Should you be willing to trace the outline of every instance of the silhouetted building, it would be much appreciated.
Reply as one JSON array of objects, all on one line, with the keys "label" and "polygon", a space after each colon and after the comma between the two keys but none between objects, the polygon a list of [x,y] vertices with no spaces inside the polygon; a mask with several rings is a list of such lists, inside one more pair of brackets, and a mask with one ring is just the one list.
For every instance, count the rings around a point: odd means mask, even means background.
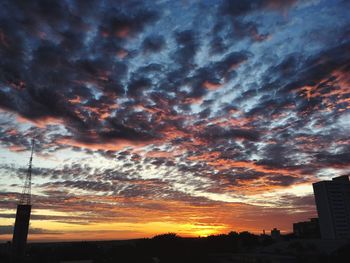
[{"label": "silhouetted building", "polygon": [[275,240],[276,240],[280,239],[281,235],[280,237],[280,230],[279,230],[276,228],[275,228],[271,230],[271,238]]},{"label": "silhouetted building", "polygon": [[323,239],[343,239],[350,238],[350,182],[348,176],[342,176],[331,179],[331,181],[323,181],[312,184],[313,186],[319,221],[321,235]]},{"label": "silhouetted building", "polygon": [[296,237],[303,238],[320,238],[320,233],[319,222],[318,218],[311,218],[310,221],[300,222],[294,223],[293,226],[293,233]]}]

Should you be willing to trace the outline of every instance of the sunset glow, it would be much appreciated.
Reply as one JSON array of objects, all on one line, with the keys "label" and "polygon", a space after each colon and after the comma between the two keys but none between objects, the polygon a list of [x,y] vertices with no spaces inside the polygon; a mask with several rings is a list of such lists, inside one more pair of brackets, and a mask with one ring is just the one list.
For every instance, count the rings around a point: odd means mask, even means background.
[{"label": "sunset glow", "polygon": [[248,1],[226,0],[180,1],[83,1],[67,0],[18,2],[4,0],[0,5],[0,242],[11,240],[17,201],[22,188],[29,158],[31,138],[35,139],[32,186],[33,202],[29,241],[102,240],[142,238],[170,232],[186,237],[201,237],[234,231],[249,231],[257,233],[276,227],[286,234],[291,231],[293,222],[306,220],[316,215],[311,183],[350,173],[350,59],[349,2],[340,0],[260,0],[251,5]]}]

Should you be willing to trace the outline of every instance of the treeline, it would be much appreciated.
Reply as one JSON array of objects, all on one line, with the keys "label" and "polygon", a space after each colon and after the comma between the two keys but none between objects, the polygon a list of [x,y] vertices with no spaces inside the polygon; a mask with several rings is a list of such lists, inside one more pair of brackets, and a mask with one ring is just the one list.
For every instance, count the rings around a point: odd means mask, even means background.
[{"label": "treeline", "polygon": [[[237,233],[231,232],[228,234],[212,235],[207,237],[189,238],[180,237],[175,233],[168,233],[154,236],[153,238],[149,238],[120,242],[122,241],[98,242],[81,242],[42,244],[32,244],[28,246],[28,255],[25,262],[47,263],[46,262],[54,263],[63,261],[82,260],[92,260],[92,262],[129,262],[133,263],[150,262],[211,262],[210,255],[218,253],[226,253],[249,252],[258,246],[271,244],[273,241],[267,236],[263,239],[259,236],[246,232]],[[1,258],[5,259],[8,257],[4,256]]]},{"label": "treeline", "polygon": [[[213,235],[207,237],[189,238],[181,237],[174,233],[169,233],[157,235],[152,238],[139,239],[135,240],[115,241],[79,242],[29,244],[27,256],[22,262],[29,263],[55,263],[71,261],[77,261],[88,260],[85,262],[104,263],[114,262],[131,263],[191,263],[195,262],[208,263],[214,263],[225,262],[219,259],[223,256],[235,254],[254,254],[278,241],[272,240],[270,236],[264,235],[259,236],[248,232],[231,232],[227,234]],[[304,247],[302,243],[290,236],[283,236],[283,240],[291,239],[290,247],[288,247],[288,255],[293,255],[298,263],[332,262],[343,263],[347,262],[350,257],[350,245],[339,250],[331,255],[326,257],[321,253],[313,251],[310,247]],[[0,245],[0,263],[10,262],[9,254],[4,251],[5,244]],[[274,254],[287,254],[283,251],[274,251]]]}]

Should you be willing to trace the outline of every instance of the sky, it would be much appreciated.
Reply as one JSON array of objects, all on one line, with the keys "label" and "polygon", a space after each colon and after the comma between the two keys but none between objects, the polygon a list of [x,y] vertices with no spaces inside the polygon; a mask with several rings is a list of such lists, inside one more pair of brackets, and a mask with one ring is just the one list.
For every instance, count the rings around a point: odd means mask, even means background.
[{"label": "sky", "polygon": [[202,0],[113,1],[109,0],[38,0],[32,1],[2,0],[0,4],[0,241],[11,240],[17,201],[23,185],[29,160],[31,139],[35,139],[32,179],[32,210],[29,241],[126,239],[152,236],[162,233],[173,232],[183,236],[200,236],[246,230],[257,233],[277,227],[284,233],[292,232],[292,223],[317,216],[311,183],[350,173],[350,32],[349,1],[341,0]]}]

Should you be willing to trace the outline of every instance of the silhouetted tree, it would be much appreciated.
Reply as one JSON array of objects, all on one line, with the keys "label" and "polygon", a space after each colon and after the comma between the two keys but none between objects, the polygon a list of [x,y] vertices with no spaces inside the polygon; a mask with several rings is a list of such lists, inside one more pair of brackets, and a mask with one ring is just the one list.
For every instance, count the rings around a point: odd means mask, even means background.
[{"label": "silhouetted tree", "polygon": [[173,240],[179,238],[176,233],[167,233],[163,234],[157,235],[152,238],[155,240]]}]

